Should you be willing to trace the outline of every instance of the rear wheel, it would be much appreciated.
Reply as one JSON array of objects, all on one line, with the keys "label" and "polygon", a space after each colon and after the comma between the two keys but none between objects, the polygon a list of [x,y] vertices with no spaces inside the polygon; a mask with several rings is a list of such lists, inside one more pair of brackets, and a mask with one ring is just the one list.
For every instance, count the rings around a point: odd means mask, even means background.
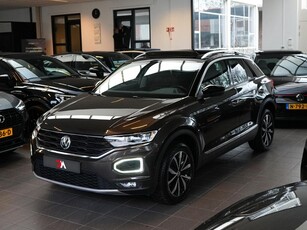
[{"label": "rear wheel", "polygon": [[258,132],[254,140],[250,141],[249,144],[251,148],[257,151],[264,151],[268,150],[273,140],[274,130],[274,117],[272,113],[269,109],[265,109],[265,110],[262,115],[259,123],[259,127]]},{"label": "rear wheel", "polygon": [[192,182],[194,177],[194,161],[193,156],[189,147],[182,143],[178,143],[167,149],[166,155],[162,163],[159,179],[158,185],[153,197],[160,202],[168,204],[175,204],[183,200],[186,196],[191,187]]}]

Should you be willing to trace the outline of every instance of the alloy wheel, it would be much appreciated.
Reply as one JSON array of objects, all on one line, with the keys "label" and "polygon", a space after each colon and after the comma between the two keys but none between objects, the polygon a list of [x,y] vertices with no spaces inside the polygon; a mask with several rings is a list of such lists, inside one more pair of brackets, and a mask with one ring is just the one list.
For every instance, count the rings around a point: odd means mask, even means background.
[{"label": "alloy wheel", "polygon": [[268,113],[267,112],[263,118],[262,127],[261,126],[262,132],[262,136],[261,134],[263,144],[266,146],[268,146],[272,143],[274,131],[274,127],[273,120],[272,116]]},{"label": "alloy wheel", "polygon": [[190,156],[184,151],[178,151],[173,157],[170,162],[167,174],[167,183],[169,192],[175,197],[179,197],[188,189],[192,179],[193,171]]}]

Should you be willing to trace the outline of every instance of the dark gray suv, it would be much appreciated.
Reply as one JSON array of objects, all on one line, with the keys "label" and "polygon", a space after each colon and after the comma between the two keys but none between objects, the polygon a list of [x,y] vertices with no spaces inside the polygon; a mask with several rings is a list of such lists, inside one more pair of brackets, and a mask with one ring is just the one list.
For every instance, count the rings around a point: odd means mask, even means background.
[{"label": "dark gray suv", "polygon": [[31,141],[31,156],[34,174],[39,178],[64,186],[98,193],[147,194],[165,203],[178,203],[186,197],[191,187],[197,169],[206,162],[246,142],[257,151],[267,150],[273,142],[275,105],[272,81],[266,77],[252,60],[236,53],[220,52],[210,52],[204,55],[194,51],[167,52],[147,53],[140,59],[126,62],[96,87],[92,93],[81,95],[66,101],[47,112],[39,119]]}]

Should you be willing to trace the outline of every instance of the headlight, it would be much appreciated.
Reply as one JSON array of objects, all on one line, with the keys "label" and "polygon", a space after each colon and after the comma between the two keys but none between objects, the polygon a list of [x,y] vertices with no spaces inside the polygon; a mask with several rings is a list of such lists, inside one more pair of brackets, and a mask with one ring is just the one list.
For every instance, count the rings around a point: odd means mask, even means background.
[{"label": "headlight", "polygon": [[138,133],[127,135],[120,135],[106,136],[104,137],[109,143],[115,147],[120,147],[134,145],[142,144],[147,143],[152,141],[157,133],[157,131],[149,131],[151,132]]},{"label": "headlight", "polygon": [[55,96],[56,100],[60,103],[68,99],[75,97],[75,95],[69,95],[59,94],[55,94]]},{"label": "headlight", "polygon": [[25,105],[23,101],[21,100],[19,100],[19,102],[15,108],[20,111],[24,111],[25,109]]}]

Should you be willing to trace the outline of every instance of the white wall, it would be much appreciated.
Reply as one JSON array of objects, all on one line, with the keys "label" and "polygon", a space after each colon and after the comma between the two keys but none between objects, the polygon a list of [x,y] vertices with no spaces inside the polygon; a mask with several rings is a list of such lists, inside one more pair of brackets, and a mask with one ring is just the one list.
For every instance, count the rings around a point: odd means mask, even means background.
[{"label": "white wall", "polygon": [[[299,24],[299,49],[307,53],[307,18],[307,2],[306,0],[302,0],[304,1],[303,8],[302,7],[300,11]],[[300,3],[301,5],[301,2]]]},{"label": "white wall", "polygon": [[[42,18],[41,30],[42,38],[46,38],[47,54],[53,54],[51,20],[51,16],[58,15],[81,13],[81,26],[82,48],[84,51],[99,50],[113,50],[113,10],[138,8],[145,7],[150,7],[151,23],[151,48],[159,48],[163,50],[178,49],[186,49],[191,48],[191,8],[189,0],[131,0],[127,1],[113,0],[106,0],[102,1],[99,1],[76,4],[71,4],[67,7],[60,6],[44,7],[41,8],[41,20]],[[99,22],[101,26],[101,44],[95,44],[94,37],[94,25]],[[101,15],[97,20],[92,17],[91,13],[94,8],[99,8]],[[172,34],[172,39],[171,41],[165,28],[169,26],[173,26],[175,30]]]},{"label": "white wall", "polygon": [[263,8],[262,41],[262,46],[263,50],[274,49],[298,49],[299,47],[299,0],[263,0]]}]

